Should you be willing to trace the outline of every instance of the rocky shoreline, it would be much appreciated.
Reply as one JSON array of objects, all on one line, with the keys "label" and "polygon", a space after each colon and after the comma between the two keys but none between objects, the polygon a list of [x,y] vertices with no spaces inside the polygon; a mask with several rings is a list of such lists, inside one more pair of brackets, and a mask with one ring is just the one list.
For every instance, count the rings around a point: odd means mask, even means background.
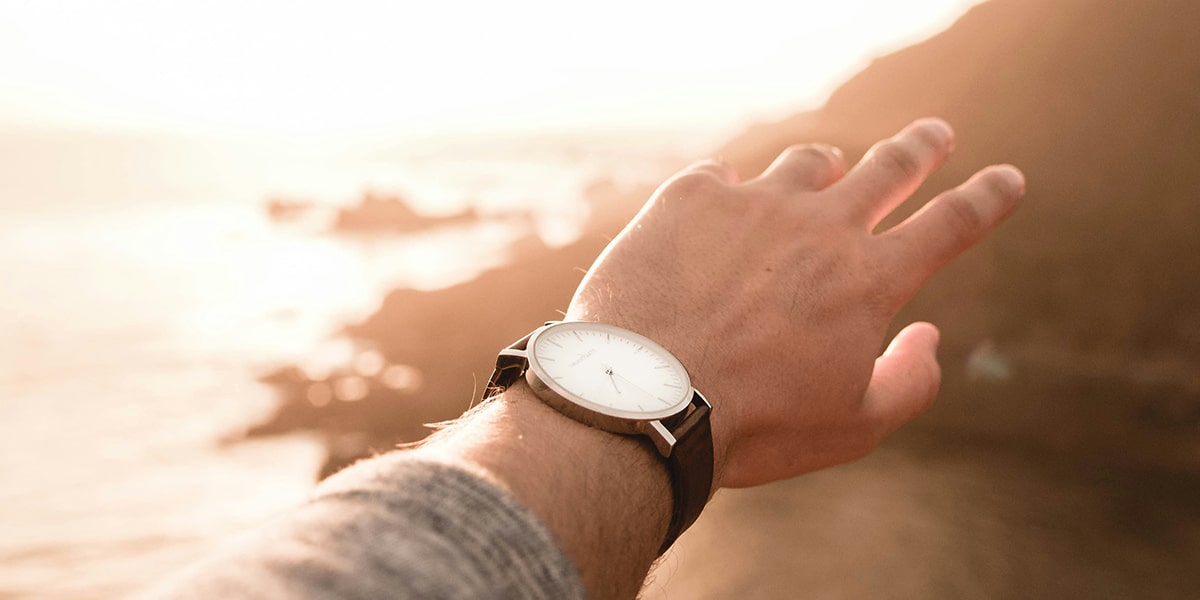
[{"label": "rocky shoreline", "polygon": [[367,354],[380,356],[368,369],[351,364],[315,379],[294,365],[264,375],[261,380],[275,387],[281,400],[275,413],[247,430],[247,436],[275,435],[297,430],[315,430],[326,436],[330,455],[319,475],[323,477],[360,458],[424,437],[430,431],[424,424],[454,419],[472,404],[490,373],[496,351],[565,309],[583,271],[637,209],[650,188],[624,190],[609,182],[596,182],[584,192],[591,212],[582,237],[564,247],[550,248],[534,234],[519,240],[511,250],[513,261],[465,283],[434,291],[398,289],[389,293],[378,310],[365,321],[348,326],[344,332]]}]

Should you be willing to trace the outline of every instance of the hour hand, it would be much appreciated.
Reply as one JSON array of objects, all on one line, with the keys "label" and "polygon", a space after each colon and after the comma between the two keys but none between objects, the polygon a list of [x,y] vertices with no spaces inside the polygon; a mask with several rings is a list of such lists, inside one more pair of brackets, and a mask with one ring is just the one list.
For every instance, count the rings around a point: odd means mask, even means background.
[{"label": "hour hand", "polygon": [[622,393],[617,384],[615,375],[614,371],[611,367],[605,366],[604,369],[605,374],[609,377],[610,382],[611,382],[614,389],[617,394],[621,394]]}]

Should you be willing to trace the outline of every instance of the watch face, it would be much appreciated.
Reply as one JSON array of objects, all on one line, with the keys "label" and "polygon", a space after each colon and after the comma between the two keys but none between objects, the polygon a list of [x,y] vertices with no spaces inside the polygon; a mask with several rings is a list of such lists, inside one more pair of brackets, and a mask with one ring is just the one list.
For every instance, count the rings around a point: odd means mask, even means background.
[{"label": "watch face", "polygon": [[607,415],[633,419],[658,419],[677,413],[690,403],[692,394],[690,379],[682,364],[664,348],[645,337],[611,325],[588,322],[563,322],[546,327],[532,337],[527,348],[530,367],[547,386],[559,395],[574,403]]}]

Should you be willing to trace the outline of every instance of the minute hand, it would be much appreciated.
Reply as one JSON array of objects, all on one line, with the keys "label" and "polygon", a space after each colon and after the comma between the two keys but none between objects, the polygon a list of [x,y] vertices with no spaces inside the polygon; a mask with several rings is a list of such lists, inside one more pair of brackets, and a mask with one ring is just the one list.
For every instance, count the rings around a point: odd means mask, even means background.
[{"label": "minute hand", "polygon": [[615,372],[611,375],[615,378],[618,378],[645,397],[655,399],[665,403],[665,402],[648,392],[643,388],[634,382]]}]

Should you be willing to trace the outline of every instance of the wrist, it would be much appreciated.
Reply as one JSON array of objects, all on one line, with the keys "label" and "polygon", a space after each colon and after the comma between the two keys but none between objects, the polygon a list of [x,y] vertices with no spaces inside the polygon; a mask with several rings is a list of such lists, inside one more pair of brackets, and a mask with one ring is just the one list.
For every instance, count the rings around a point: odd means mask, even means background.
[{"label": "wrist", "polygon": [[672,508],[671,486],[667,468],[647,440],[594,429],[564,416],[538,399],[524,381],[519,381],[504,392],[429,439],[417,452],[426,456],[467,467],[503,487],[541,519],[578,567],[593,597],[607,597],[613,586],[623,586],[619,595],[632,597],[657,554],[656,550],[666,534]]},{"label": "wrist", "polygon": [[576,298],[565,315],[565,319],[603,323],[626,329],[647,337],[665,348],[677,358],[687,371],[693,387],[714,404],[710,416],[713,450],[713,468],[711,493],[715,493],[722,485],[728,451],[734,437],[736,415],[736,406],[733,400],[734,395],[720,385],[723,377],[729,375],[720,371],[720,365],[706,363],[708,342],[686,334],[683,328],[670,326],[666,324],[646,321],[606,305],[602,308]]}]

